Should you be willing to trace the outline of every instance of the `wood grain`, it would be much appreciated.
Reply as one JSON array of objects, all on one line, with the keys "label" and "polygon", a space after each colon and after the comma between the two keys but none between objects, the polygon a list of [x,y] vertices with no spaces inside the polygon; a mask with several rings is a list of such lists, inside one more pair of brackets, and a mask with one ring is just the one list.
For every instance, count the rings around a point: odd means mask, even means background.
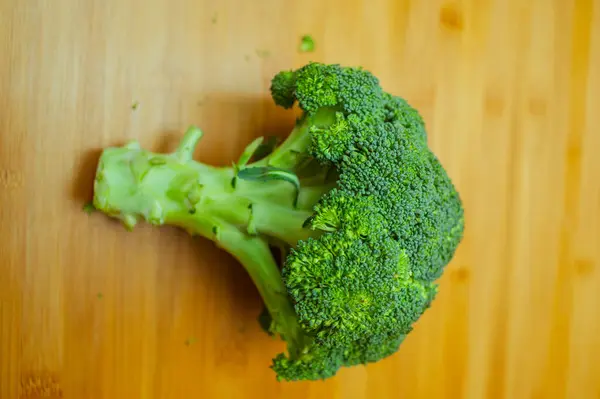
[{"label": "wood grain", "polygon": [[[200,0],[0,0],[0,399],[59,397],[71,399],[296,398],[599,399],[600,381],[595,366],[600,355],[600,161],[593,161],[600,146],[600,0],[327,0],[284,1]],[[278,384],[268,367],[271,356],[283,347],[263,334],[255,321],[261,301],[241,267],[210,244],[173,229],[137,228],[132,234],[102,215],[88,215],[80,209],[89,196],[99,149],[135,138],[150,150],[170,150],[187,125],[197,123],[207,132],[196,156],[207,163],[224,164],[235,158],[249,139],[267,133],[286,135],[294,116],[275,108],[267,96],[270,76],[311,60],[364,66],[379,76],[385,89],[406,98],[422,112],[428,124],[431,145],[449,171],[465,200],[467,228],[464,242],[441,281],[440,295],[397,355],[373,365],[343,370],[334,380],[312,383]],[[299,54],[298,39],[308,32],[317,40],[316,53]]]}]

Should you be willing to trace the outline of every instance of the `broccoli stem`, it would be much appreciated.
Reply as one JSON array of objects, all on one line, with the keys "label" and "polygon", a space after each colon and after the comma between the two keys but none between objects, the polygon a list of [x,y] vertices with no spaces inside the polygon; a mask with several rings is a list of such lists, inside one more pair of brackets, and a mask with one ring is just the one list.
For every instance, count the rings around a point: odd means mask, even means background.
[{"label": "broccoli stem", "polygon": [[260,160],[249,165],[249,167],[262,166],[268,165],[286,169],[293,169],[298,163],[299,159],[299,155],[305,153],[310,143],[310,136],[309,132],[310,126],[310,118],[304,116],[300,119],[299,119],[290,134],[280,146],[276,147],[272,153]]},{"label": "broccoli stem", "polygon": [[[94,185],[94,205],[96,209],[122,221],[127,228],[132,229],[140,219],[155,225],[168,225],[180,227],[192,234],[210,239],[233,256],[243,265],[254,282],[274,322],[273,332],[278,333],[289,343],[289,354],[292,359],[301,354],[307,339],[298,323],[295,311],[290,301],[277,264],[271,253],[269,244],[283,242],[293,247],[299,241],[320,234],[302,226],[311,213],[313,206],[330,187],[324,184],[302,187],[298,195],[295,187],[286,181],[238,181],[233,184],[236,168],[214,167],[192,160],[195,147],[202,136],[200,129],[192,127],[186,133],[176,151],[171,154],[158,154],[141,149],[138,143],[133,142],[123,147],[105,149],[100,157]],[[298,198],[296,208],[292,206],[297,194]],[[285,152],[281,151],[278,156],[283,157]]]},{"label": "broccoli stem", "polygon": [[299,159],[299,155],[306,154],[308,149],[311,144],[311,138],[310,131],[314,128],[323,128],[331,125],[335,122],[336,118],[337,107],[323,107],[313,114],[303,114],[297,121],[292,131],[283,143],[279,146],[268,156],[248,166],[264,166],[268,165],[286,169],[293,169],[298,165]]},{"label": "broccoli stem", "polygon": [[[167,224],[169,215],[185,215],[188,220],[216,220],[230,224],[250,235],[256,235],[281,241],[293,246],[300,241],[320,233],[302,227],[304,222],[312,213],[313,207],[319,199],[332,186],[326,184],[302,186],[298,193],[293,185],[285,181],[254,181],[240,180],[232,184],[236,171],[231,167],[214,167],[192,160],[194,148],[202,134],[198,128],[189,128],[175,154],[158,154],[141,149],[138,143],[132,143],[120,148],[108,148],[102,153],[96,175],[94,205],[98,209],[123,221],[128,228],[132,228],[140,218],[156,225]],[[297,195],[297,205],[293,206]]]},{"label": "broccoli stem", "polygon": [[[265,240],[256,236],[248,236],[235,227],[228,224],[221,224],[215,235],[211,230],[213,240],[217,246],[223,249],[233,256],[245,269],[254,283],[273,321],[270,332],[279,334],[287,344],[290,359],[295,359],[301,356],[303,350],[309,343],[309,337],[305,335],[300,325],[296,314],[288,295],[277,264],[271,253],[269,246]],[[174,224],[181,225],[186,228],[204,232],[211,236],[206,229],[209,225],[200,226],[195,223],[190,224],[190,220],[184,214],[180,220],[175,218],[170,221]]]}]

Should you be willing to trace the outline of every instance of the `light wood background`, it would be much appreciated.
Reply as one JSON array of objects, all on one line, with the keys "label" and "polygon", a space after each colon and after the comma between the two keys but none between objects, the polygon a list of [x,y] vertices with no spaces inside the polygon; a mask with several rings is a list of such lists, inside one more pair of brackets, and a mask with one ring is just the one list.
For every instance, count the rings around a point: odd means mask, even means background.
[{"label": "light wood background", "polygon": [[[221,0],[0,0],[0,398],[135,399],[241,398],[364,399],[600,398],[600,247],[600,160],[600,68],[600,0],[302,0]],[[89,216],[80,209],[89,196],[99,149],[135,138],[151,150],[169,151],[188,124],[197,123],[206,131],[197,158],[215,164],[229,163],[253,136],[288,132],[294,116],[275,108],[268,97],[269,78],[277,71],[301,65],[309,60],[365,66],[379,76],[385,89],[408,99],[427,119],[433,150],[439,155],[465,199],[467,225],[465,240],[442,280],[440,296],[396,355],[375,365],[347,369],[328,382],[278,384],[267,365],[282,345],[263,334],[255,321],[261,303],[243,269],[208,243],[175,230],[140,227],[131,233],[99,214]],[[317,39],[316,53],[300,54],[297,49],[300,36],[307,33]]]}]

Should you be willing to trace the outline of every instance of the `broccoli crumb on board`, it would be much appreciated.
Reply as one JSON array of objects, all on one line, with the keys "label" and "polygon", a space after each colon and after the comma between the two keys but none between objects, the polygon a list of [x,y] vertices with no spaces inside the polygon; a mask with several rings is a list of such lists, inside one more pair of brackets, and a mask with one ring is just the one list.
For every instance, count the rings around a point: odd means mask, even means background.
[{"label": "broccoli crumb on board", "polygon": [[313,52],[315,49],[315,42],[313,38],[309,35],[303,35],[301,39],[299,47],[299,51],[302,52]]},{"label": "broccoli crumb on board", "polygon": [[270,92],[276,105],[287,109],[298,106],[302,112],[287,138],[256,157],[256,153],[266,141],[259,138],[250,143],[231,167],[216,167],[191,159],[204,132],[192,125],[173,154],[154,153],[143,149],[136,142],[102,151],[94,187],[94,207],[107,215],[121,220],[129,230],[140,220],[156,226],[175,226],[213,241],[239,261],[255,283],[266,308],[258,320],[267,333],[285,340],[288,350],[275,356],[271,367],[279,380],[288,381],[330,379],[340,368],[376,362],[395,353],[416,322],[430,306],[438,291],[437,282],[463,238],[464,216],[461,198],[444,168],[428,146],[424,122],[419,113],[403,99],[384,91],[375,76],[364,69],[317,63],[311,63],[295,70],[282,71],[273,77]]}]

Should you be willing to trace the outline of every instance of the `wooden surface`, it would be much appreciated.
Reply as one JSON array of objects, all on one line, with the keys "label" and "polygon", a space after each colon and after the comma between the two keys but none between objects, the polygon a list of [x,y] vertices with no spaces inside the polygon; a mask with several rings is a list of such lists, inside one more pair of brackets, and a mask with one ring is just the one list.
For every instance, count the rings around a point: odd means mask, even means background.
[{"label": "wooden surface", "polygon": [[[600,372],[595,371],[600,353],[600,165],[600,111],[600,0],[467,0],[443,3],[437,0],[310,0],[299,2],[275,0],[242,1],[162,0],[0,0],[0,399],[38,398],[44,392],[70,399],[288,398],[317,399],[553,398],[600,399]],[[263,334],[255,321],[261,303],[243,269],[208,243],[175,230],[140,227],[131,233],[101,215],[86,215],[80,208],[89,197],[99,149],[135,138],[150,150],[170,150],[187,124],[197,123],[207,132],[197,156],[204,161],[222,165],[233,159],[251,138],[266,133],[287,133],[294,116],[274,107],[267,95],[271,75],[311,60],[364,66],[379,76],[385,89],[408,99],[427,119],[432,144],[464,197],[467,221],[466,239],[441,282],[440,296],[396,355],[376,365],[346,369],[329,382],[279,384],[268,368],[270,357],[283,347]],[[299,36],[313,34],[318,46],[314,54],[297,53]]]}]

